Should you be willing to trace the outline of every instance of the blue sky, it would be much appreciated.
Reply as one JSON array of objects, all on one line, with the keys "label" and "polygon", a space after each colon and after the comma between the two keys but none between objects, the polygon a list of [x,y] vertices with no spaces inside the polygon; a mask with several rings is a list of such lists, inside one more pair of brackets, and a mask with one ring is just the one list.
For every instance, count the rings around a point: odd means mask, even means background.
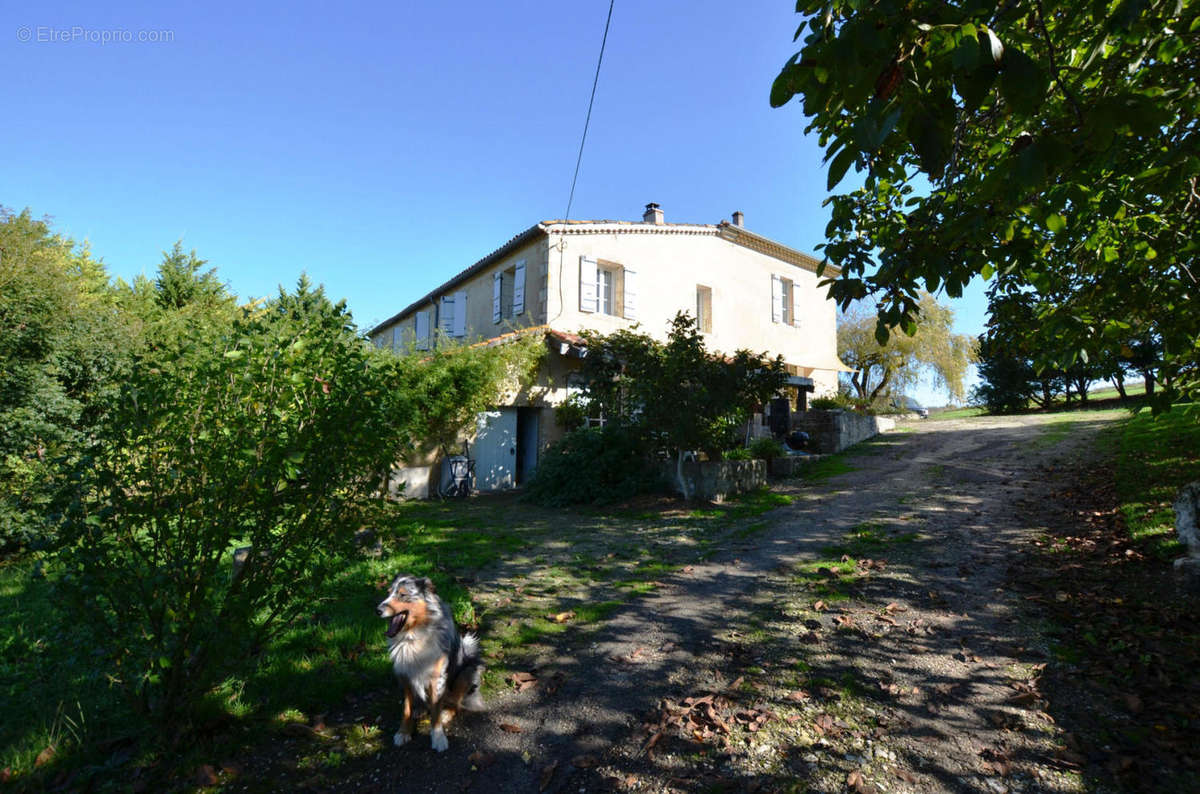
[{"label": "blue sky", "polygon": [[[162,252],[178,239],[210,262],[243,298],[271,293],[305,271],[335,298],[346,298],[361,328],[385,318],[536,220],[563,216],[608,4],[606,0],[516,1],[497,3],[186,3],[42,3],[7,12],[0,34],[7,112],[0,130],[0,204],[52,217],[58,231],[89,243],[117,277],[153,273]],[[792,52],[797,18],[788,0],[617,2],[571,217],[637,219],[649,200],[662,204],[668,221],[715,222],[741,209],[749,229],[809,252],[823,237],[825,174],[816,140],[805,136],[799,104],[772,111],[767,101],[771,80]],[[981,286],[955,304],[960,332],[979,333],[986,316]],[[917,397],[936,405],[945,399],[923,388]]]}]

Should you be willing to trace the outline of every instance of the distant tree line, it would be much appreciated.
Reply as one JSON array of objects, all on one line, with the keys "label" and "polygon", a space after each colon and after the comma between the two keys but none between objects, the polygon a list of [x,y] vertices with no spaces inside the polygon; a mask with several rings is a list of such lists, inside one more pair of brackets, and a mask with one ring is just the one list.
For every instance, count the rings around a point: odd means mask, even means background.
[{"label": "distant tree line", "polygon": [[1092,384],[1105,380],[1114,382],[1122,401],[1127,400],[1127,383],[1137,380],[1144,384],[1145,401],[1162,408],[1177,394],[1178,377],[1189,377],[1179,366],[1178,356],[1169,366],[1164,357],[1165,339],[1157,324],[1146,317],[1109,318],[1084,348],[1067,342],[1070,337],[1053,318],[1063,312],[1062,306],[1070,303],[1073,295],[1036,292],[1019,286],[1006,276],[998,276],[989,289],[989,323],[979,340],[978,374],[981,382],[974,391],[974,400],[995,413],[1017,412],[1032,407],[1046,408],[1056,401],[1087,403]]}]

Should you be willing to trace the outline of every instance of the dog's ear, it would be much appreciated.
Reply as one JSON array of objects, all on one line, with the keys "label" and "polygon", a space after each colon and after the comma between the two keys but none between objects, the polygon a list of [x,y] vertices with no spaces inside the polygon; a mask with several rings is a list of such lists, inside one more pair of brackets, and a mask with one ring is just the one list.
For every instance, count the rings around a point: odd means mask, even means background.
[{"label": "dog's ear", "polygon": [[436,592],[434,584],[430,578],[426,577],[420,580],[420,584],[423,591],[429,594],[435,594]]}]

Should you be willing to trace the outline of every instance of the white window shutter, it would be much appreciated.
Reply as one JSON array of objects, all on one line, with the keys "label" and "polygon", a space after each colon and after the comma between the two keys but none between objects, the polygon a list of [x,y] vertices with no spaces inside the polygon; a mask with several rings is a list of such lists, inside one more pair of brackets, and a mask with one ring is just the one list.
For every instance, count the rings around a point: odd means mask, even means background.
[{"label": "white window shutter", "polygon": [[502,284],[503,276],[501,272],[496,272],[493,276],[493,323],[499,323],[502,316],[501,306]]},{"label": "white window shutter", "polygon": [[623,274],[623,299],[622,316],[627,319],[633,320],[637,320],[637,272],[628,269],[624,269]]},{"label": "white window shutter", "polygon": [[440,308],[438,320],[439,330],[444,334],[448,336],[453,336],[455,301],[454,296],[448,295],[441,298]]},{"label": "white window shutter", "polygon": [[801,322],[799,308],[801,304],[802,297],[801,292],[801,284],[793,282],[792,288],[791,305],[791,318],[793,326],[800,326]]},{"label": "white window shutter", "polygon": [[598,311],[598,264],[595,260],[581,255],[580,262],[580,274],[579,289],[580,311],[594,313]]},{"label": "white window shutter", "polygon": [[772,315],[772,321],[776,323],[783,323],[784,307],[783,284],[781,278],[777,275],[772,274],[771,279]]},{"label": "white window shutter", "polygon": [[426,310],[417,312],[415,319],[415,335],[416,341],[415,345],[417,349],[429,349],[430,335],[430,312]]},{"label": "white window shutter", "polygon": [[516,264],[513,288],[513,307],[512,312],[514,317],[523,314],[525,310],[526,263],[522,260]]},{"label": "white window shutter", "polygon": [[454,294],[454,309],[452,333],[453,337],[462,337],[466,336],[467,294],[464,290]]}]

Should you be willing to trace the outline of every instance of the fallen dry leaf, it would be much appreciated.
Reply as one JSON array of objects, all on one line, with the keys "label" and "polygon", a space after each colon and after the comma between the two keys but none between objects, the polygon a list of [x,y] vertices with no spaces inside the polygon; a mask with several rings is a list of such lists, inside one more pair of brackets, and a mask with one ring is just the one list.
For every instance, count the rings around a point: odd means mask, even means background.
[{"label": "fallen dry leaf", "polygon": [[917,777],[905,769],[897,768],[893,770],[893,771],[896,776],[908,783],[914,784],[918,781]]},{"label": "fallen dry leaf", "polygon": [[588,754],[581,754],[571,759],[571,765],[579,769],[586,769],[596,767],[599,763],[599,759],[592,755]]},{"label": "fallen dry leaf", "polygon": [[520,692],[533,687],[537,684],[537,676],[530,672],[517,672],[510,675],[506,680],[515,687],[516,691]]},{"label": "fallen dry leaf", "polygon": [[56,749],[55,745],[48,745],[35,757],[35,767],[44,765],[53,759],[56,753]]},{"label": "fallen dry leaf", "polygon": [[493,753],[477,750],[468,756],[469,762],[479,769],[483,769],[494,763],[497,756]]},{"label": "fallen dry leaf", "polygon": [[550,616],[555,623],[563,623],[573,619],[577,614],[573,611],[564,611]]},{"label": "fallen dry leaf", "polygon": [[510,733],[521,733],[522,729],[518,726],[514,724],[506,723],[502,723],[498,726],[504,731]]},{"label": "fallen dry leaf", "polygon": [[539,791],[544,791],[549,785],[553,777],[559,761],[554,760],[543,767],[540,773],[539,782]]}]

